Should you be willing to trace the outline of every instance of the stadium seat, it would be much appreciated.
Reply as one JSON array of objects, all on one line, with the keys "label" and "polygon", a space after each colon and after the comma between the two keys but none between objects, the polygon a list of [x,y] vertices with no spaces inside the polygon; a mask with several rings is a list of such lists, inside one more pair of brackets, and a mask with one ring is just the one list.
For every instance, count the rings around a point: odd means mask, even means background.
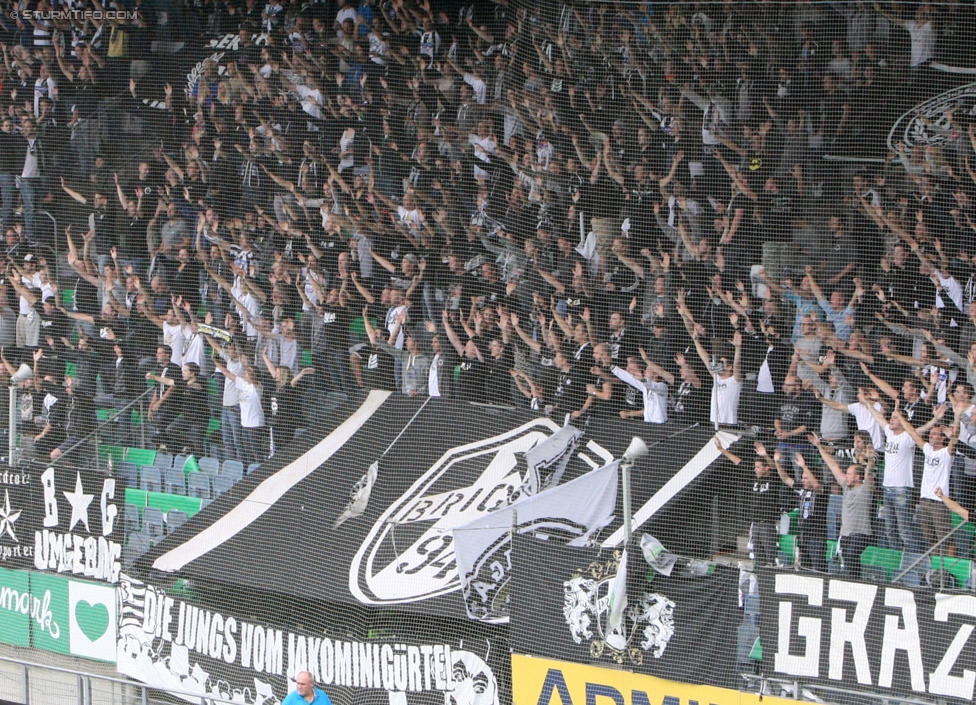
[{"label": "stadium seat", "polygon": [[133,463],[138,466],[149,466],[154,465],[156,451],[138,448],[125,448],[124,460]]},{"label": "stadium seat", "polygon": [[236,482],[234,478],[228,475],[221,474],[213,477],[212,479],[213,483],[214,495],[219,496],[233,487]]},{"label": "stadium seat", "polygon": [[150,492],[159,492],[162,488],[162,478],[161,471],[157,468],[153,466],[146,466],[141,468],[140,473],[140,489]]},{"label": "stadium seat", "polygon": [[168,453],[157,452],[154,460],[152,464],[164,471],[171,469],[173,466],[173,455]]},{"label": "stadium seat", "polygon": [[261,467],[261,463],[255,462],[257,463],[252,463],[247,467],[246,472],[249,475],[253,473],[256,470]]},{"label": "stadium seat", "polygon": [[100,457],[105,459],[112,458],[113,462],[116,466],[125,459],[125,448],[120,446],[108,445],[100,445],[98,451]]},{"label": "stadium seat", "polygon": [[134,488],[138,486],[138,478],[139,474],[138,467],[133,463],[125,461],[120,461],[115,468],[116,476],[124,481],[127,487]]},{"label": "stadium seat", "polygon": [[165,521],[163,512],[154,507],[146,507],[143,511],[142,522],[143,530],[153,538],[158,538],[165,535]]},{"label": "stadium seat", "polygon": [[201,457],[198,462],[199,471],[205,474],[212,476],[219,474],[220,470],[220,461],[211,457]]},{"label": "stadium seat", "polygon": [[177,509],[173,509],[166,513],[166,521],[167,533],[171,533],[180,527],[188,521],[188,517],[186,513]]},{"label": "stadium seat", "polygon": [[182,454],[174,455],[172,466],[174,470],[178,470],[185,473],[188,471],[185,467],[188,456]]},{"label": "stadium seat", "polygon": [[952,574],[956,581],[956,586],[963,586],[969,581],[972,564],[970,560],[961,558],[952,557],[932,556],[931,561],[933,571],[944,570]]},{"label": "stadium seat", "polygon": [[149,534],[143,531],[136,531],[128,536],[123,553],[124,559],[126,564],[130,565],[137,559],[147,552],[152,547],[152,539]]},{"label": "stadium seat", "polygon": [[171,468],[165,471],[164,478],[164,491],[168,493],[186,495],[186,480],[182,469]]},{"label": "stadium seat", "polygon": [[158,509],[165,514],[174,509],[184,512],[189,517],[194,516],[200,509],[203,501],[199,498],[165,493],[148,493],[147,500],[147,506],[154,507]]},{"label": "stadium seat", "polygon": [[125,489],[125,503],[134,505],[140,508],[147,506],[148,492],[147,492],[136,487],[131,487]]},{"label": "stadium seat", "polygon": [[127,534],[139,531],[141,528],[141,524],[140,509],[137,505],[126,502],[124,511],[125,525],[125,529]]},{"label": "stadium seat", "polygon": [[210,475],[202,471],[191,473],[187,475],[187,493],[189,497],[194,497],[202,499],[211,499],[211,482]]},{"label": "stadium seat", "polygon": [[220,474],[232,478],[236,481],[242,479],[244,467],[240,461],[228,459],[223,461]]}]

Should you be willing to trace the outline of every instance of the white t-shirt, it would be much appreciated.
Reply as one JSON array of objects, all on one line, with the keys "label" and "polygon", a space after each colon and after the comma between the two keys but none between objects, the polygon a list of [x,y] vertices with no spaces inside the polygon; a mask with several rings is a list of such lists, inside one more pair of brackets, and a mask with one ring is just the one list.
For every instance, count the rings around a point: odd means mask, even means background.
[{"label": "white t-shirt", "polygon": [[757,381],[757,391],[760,393],[769,394],[776,393],[775,384],[772,377],[768,359],[769,354],[774,350],[774,346],[769,346],[766,355],[758,372]]},{"label": "white t-shirt", "polygon": [[[229,377],[225,377],[225,381],[222,402],[222,406],[227,407],[232,407],[239,406],[240,400],[240,394],[235,384]],[[225,366],[230,373],[236,376],[240,376],[243,371],[243,365],[240,359],[236,360],[231,360],[225,351],[220,355],[225,362]]]},{"label": "white t-shirt", "polygon": [[186,325],[182,330],[183,340],[182,350],[183,348],[182,364],[193,363],[202,369],[205,369],[205,342],[203,337],[199,332],[194,334],[190,325]]},{"label": "white t-shirt", "polygon": [[[858,430],[865,431],[871,436],[873,447],[879,452],[884,451],[885,447],[884,434],[880,426],[868,408],[859,402],[856,402],[848,405],[848,409],[855,418]],[[875,410],[882,411],[881,404],[875,403]]]},{"label": "white t-shirt", "polygon": [[920,497],[929,500],[942,501],[935,493],[935,488],[940,488],[948,493],[950,474],[953,458],[946,446],[936,451],[930,443],[924,443],[923,452],[925,459],[925,465],[921,480]]},{"label": "white t-shirt", "polygon": [[261,401],[261,387],[249,383],[242,377],[236,377],[235,385],[239,393],[241,413],[241,425],[245,428],[259,428],[265,426],[265,418]]},{"label": "white t-shirt", "polygon": [[911,435],[904,431],[898,434],[893,433],[889,426],[885,426],[884,433],[886,441],[884,446],[885,460],[883,486],[892,488],[909,487],[914,487],[913,474],[914,452],[917,447]]},{"label": "white t-shirt", "polygon": [[668,395],[669,391],[667,384],[661,381],[639,380],[624,369],[619,367],[613,367],[612,371],[614,375],[643,395],[643,417],[645,422],[661,424],[666,423],[668,419],[667,410]]},{"label": "white t-shirt", "polygon": [[[34,272],[30,278],[25,277],[21,277],[22,284],[29,289],[42,289],[42,282],[40,273]],[[31,315],[33,308],[27,299],[22,296],[19,299],[19,311],[20,315]]]},{"label": "white t-shirt", "polygon": [[915,67],[933,58],[935,54],[936,38],[936,30],[930,20],[922,24],[914,20],[907,20],[904,25],[905,29],[909,32],[911,39],[911,48],[910,67]]},{"label": "white t-shirt", "polygon": [[737,412],[742,383],[733,376],[724,379],[718,374],[712,373],[713,385],[711,395],[711,404],[710,421],[714,424],[737,424]]},{"label": "white t-shirt", "polygon": [[440,375],[443,369],[445,360],[443,354],[436,354],[431,362],[428,374],[428,390],[429,396],[436,397],[440,397],[441,395],[439,384]]},{"label": "white t-shirt", "polygon": [[171,361],[178,366],[182,366],[184,359],[184,335],[181,325],[173,325],[163,321],[162,329],[163,333],[163,344],[170,347],[172,350]]}]

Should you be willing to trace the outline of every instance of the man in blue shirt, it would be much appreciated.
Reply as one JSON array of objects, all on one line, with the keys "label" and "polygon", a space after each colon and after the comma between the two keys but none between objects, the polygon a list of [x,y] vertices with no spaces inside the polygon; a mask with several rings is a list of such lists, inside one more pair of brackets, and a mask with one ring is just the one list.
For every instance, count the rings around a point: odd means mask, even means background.
[{"label": "man in blue shirt", "polygon": [[282,701],[282,705],[303,705],[303,703],[314,703],[317,705],[332,705],[330,700],[326,693],[314,686],[314,682],[311,674],[307,671],[302,671],[297,674],[295,681],[296,687],[296,691],[291,693]]}]

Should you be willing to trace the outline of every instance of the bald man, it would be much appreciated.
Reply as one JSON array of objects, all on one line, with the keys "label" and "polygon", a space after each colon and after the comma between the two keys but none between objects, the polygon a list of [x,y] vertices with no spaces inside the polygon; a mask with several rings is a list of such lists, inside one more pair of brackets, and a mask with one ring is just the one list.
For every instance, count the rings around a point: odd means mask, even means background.
[{"label": "bald man", "polygon": [[331,705],[331,702],[326,693],[314,686],[314,681],[311,675],[308,671],[302,671],[297,674],[295,679],[296,691],[291,693],[282,701],[282,705],[303,705],[303,703],[315,703],[318,705]]}]

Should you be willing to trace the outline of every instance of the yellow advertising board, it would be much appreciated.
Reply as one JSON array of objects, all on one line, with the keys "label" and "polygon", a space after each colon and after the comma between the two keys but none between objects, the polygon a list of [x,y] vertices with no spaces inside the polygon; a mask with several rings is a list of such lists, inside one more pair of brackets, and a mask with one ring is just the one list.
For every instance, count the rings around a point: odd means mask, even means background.
[{"label": "yellow advertising board", "polygon": [[794,700],[764,696],[711,686],[686,684],[627,671],[512,654],[512,681],[514,705],[779,705],[796,704]]}]

